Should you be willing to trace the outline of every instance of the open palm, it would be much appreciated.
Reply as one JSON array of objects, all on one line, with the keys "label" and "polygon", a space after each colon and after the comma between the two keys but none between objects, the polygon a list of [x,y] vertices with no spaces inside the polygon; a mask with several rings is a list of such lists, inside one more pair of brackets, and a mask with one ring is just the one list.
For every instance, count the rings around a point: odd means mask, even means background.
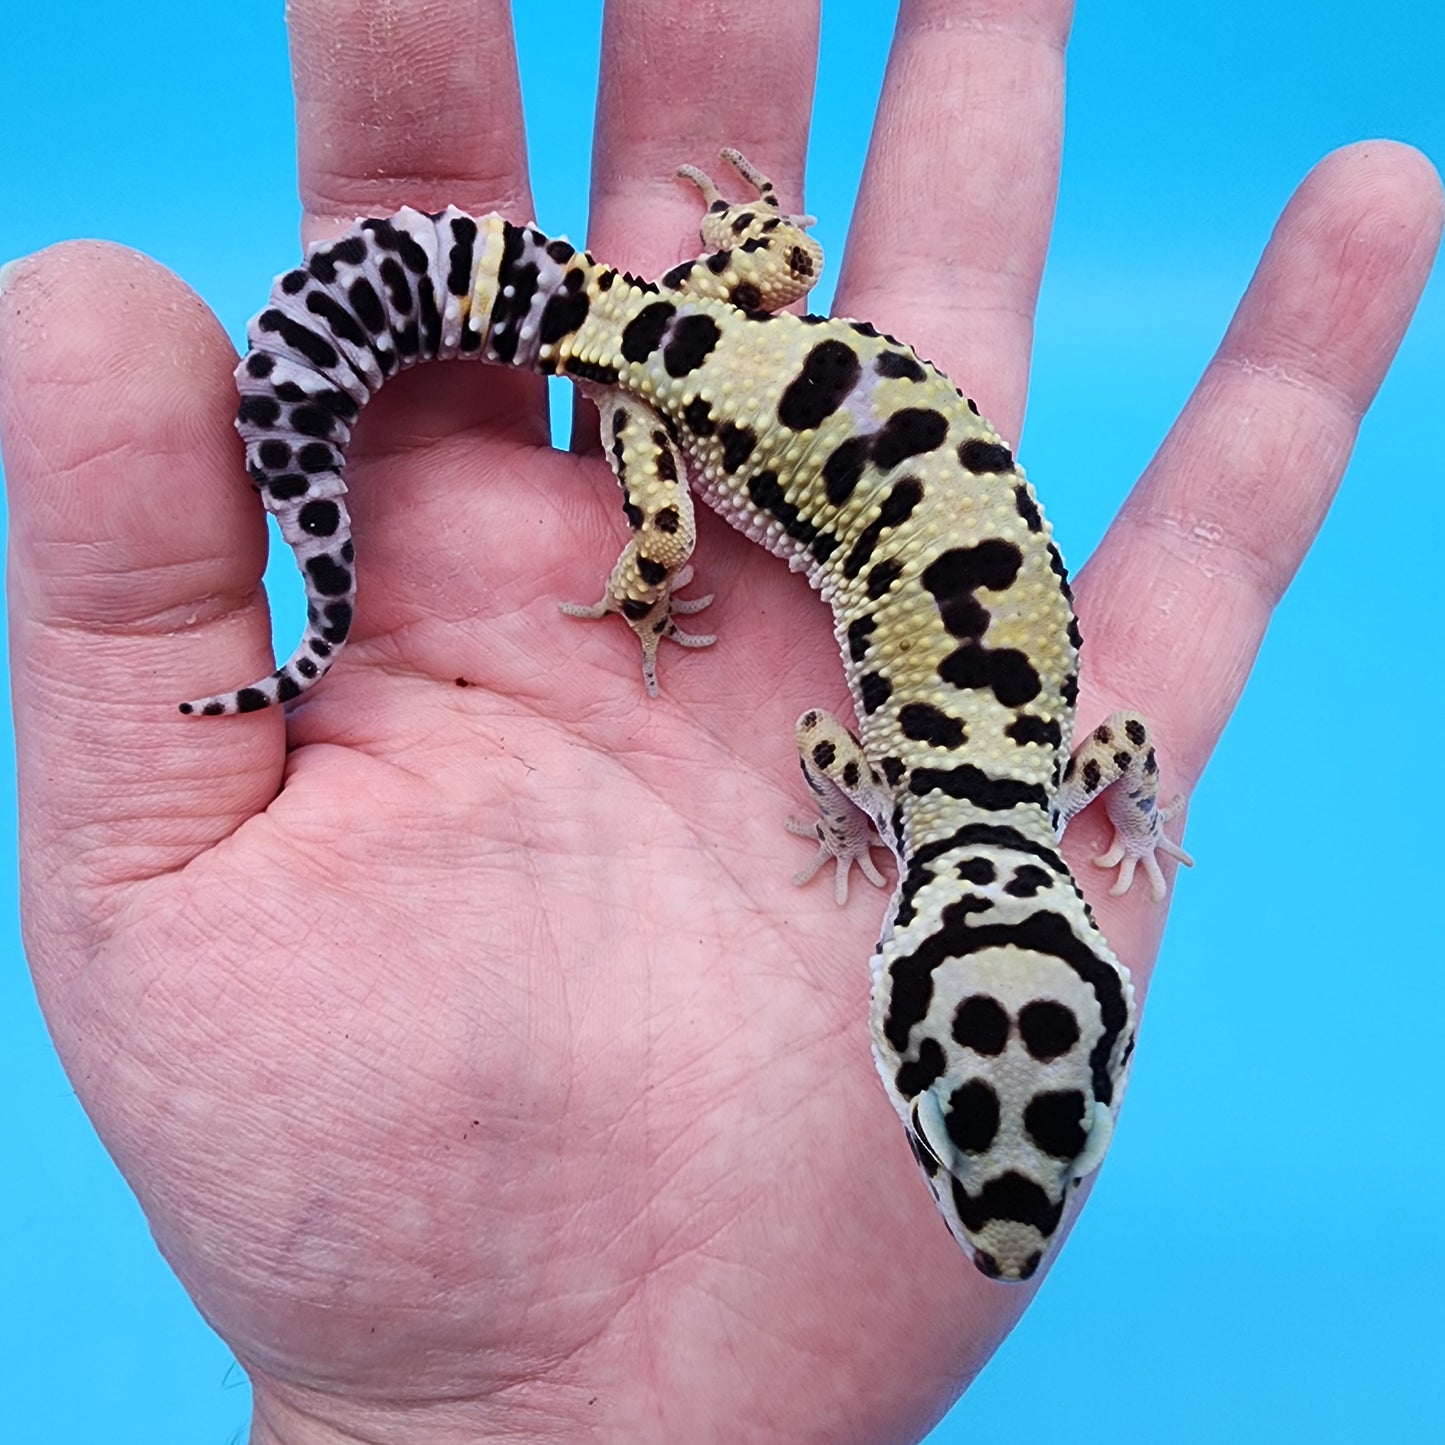
[{"label": "open palm", "polygon": [[[354,641],[326,683],[292,714],[187,721],[173,704],[266,672],[271,631],[258,584],[266,538],[232,427],[234,353],[206,308],[154,263],[105,245],[64,245],[22,263],[0,301],[0,412],[13,509],[12,596],[27,941],[42,1002],[75,1085],[188,1290],[254,1377],[257,1441],[557,1439],[876,1442],[917,1438],[982,1364],[1031,1295],[981,1278],[947,1237],[874,1074],[866,1037],[866,967],[884,900],[788,885],[809,852],[781,827],[800,794],[790,732],[803,707],[845,701],[829,618],[798,577],[706,516],[697,559],[716,649],[662,654],[660,701],[647,701],[628,629],[564,620],[556,601],[594,597],[623,536],[615,489],[600,458],[549,451],[541,383],[480,366],[425,368],[390,385],[362,422],[350,469],[361,594]],[[1148,711],[1163,741],[1166,787],[1193,785],[1235,700],[1270,613],[1328,506],[1358,424],[1403,331],[1439,237],[1439,186],[1415,152],[1377,142],[1329,157],[1296,195],[1214,364],[1077,587],[1086,648],[1082,722],[1127,703]],[[904,7],[836,307],[904,337],[966,386],[1007,437],[1020,431],[1033,307],[1055,193],[1067,3],[916,3]],[[506,3],[410,0],[373,14],[342,0],[297,0],[292,15],[308,237],[409,204],[531,216]],[[770,170],[787,205],[800,206],[817,7],[733,0],[702,26],[683,0],[640,0],[608,10],[589,246],[600,258],[654,275],[695,250],[696,194],[671,173],[732,143]],[[1118,953],[1145,981],[1163,918],[1143,894],[1109,901],[1087,864],[1105,829],[1085,816],[1068,848]],[[660,86],[650,68],[662,52],[688,86]]]}]

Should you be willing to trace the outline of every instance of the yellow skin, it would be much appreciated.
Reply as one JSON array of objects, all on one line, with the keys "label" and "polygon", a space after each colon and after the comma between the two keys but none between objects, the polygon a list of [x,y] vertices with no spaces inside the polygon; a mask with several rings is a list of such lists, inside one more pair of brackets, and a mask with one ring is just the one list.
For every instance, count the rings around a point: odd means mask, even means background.
[{"label": "yellow skin", "polygon": [[[555,598],[589,594],[615,550],[616,495],[602,460],[549,452],[540,382],[520,375],[441,367],[398,382],[370,411],[354,446],[353,499],[368,562],[365,620],[339,670],[306,708],[206,727],[172,713],[173,699],[264,669],[271,652],[256,501],[237,477],[231,345],[202,303],[155,263],[88,243],[23,261],[0,293],[0,415],[12,509],[12,614],[26,937],[39,996],[74,1084],[182,1280],[253,1378],[256,1445],[387,1440],[844,1441],[916,1439],[980,1367],[1030,1298],[978,1277],[939,1225],[859,1039],[860,966],[877,919],[786,883],[794,863],[775,821],[798,796],[789,729],[806,706],[843,695],[827,611],[770,556],[701,517],[701,553],[719,586],[714,654],[673,663],[676,685],[652,708],[639,705],[632,638],[558,623]],[[1087,727],[1130,697],[1170,743],[1163,767],[1188,792],[1234,703],[1272,607],[1317,526],[1428,269],[1441,218],[1434,173],[1413,151],[1376,143],[1325,160],[1289,205],[1215,366],[1075,589],[1090,656],[1079,711]],[[1032,307],[1053,195],[1065,6],[1021,6],[1016,44],[981,57],[974,26],[926,27],[926,6],[907,7],[836,304],[910,340],[954,376],[977,378],[979,404],[1006,436],[1019,434]],[[293,58],[306,89],[300,162],[310,236],[404,200],[530,214],[505,5],[392,4],[384,27],[351,4],[292,5]],[[696,196],[657,184],[668,163],[733,138],[798,195],[817,19],[809,6],[737,5],[766,46],[725,56],[683,5],[619,6],[607,25],[591,245],[652,274],[678,261]],[[1124,900],[1091,899],[1114,946],[1144,981],[1164,915],[1138,887]],[[1232,518],[1209,548],[1164,545],[1156,519]],[[456,540],[446,576],[415,567],[417,523]],[[1064,849],[1078,864],[1105,848],[1106,821],[1084,814]],[[687,87],[659,86],[649,39],[662,24]],[[432,76],[420,104],[405,76]]]}]

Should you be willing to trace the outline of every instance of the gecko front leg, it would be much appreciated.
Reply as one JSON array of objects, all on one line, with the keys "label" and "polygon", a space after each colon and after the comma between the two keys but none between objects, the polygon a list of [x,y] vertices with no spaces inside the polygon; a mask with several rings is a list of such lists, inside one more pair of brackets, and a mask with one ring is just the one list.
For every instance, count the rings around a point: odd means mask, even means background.
[{"label": "gecko front leg", "polygon": [[1057,800],[1058,832],[1061,837],[1070,820],[1102,793],[1115,836],[1110,848],[1093,860],[1104,869],[1119,868],[1118,878],[1109,893],[1116,897],[1129,891],[1138,865],[1142,863],[1155,902],[1162,900],[1167,887],[1155,854],[1162,853],[1192,868],[1193,858],[1164,834],[1163,825],[1183,811],[1184,797],[1179,794],[1162,806],[1158,803],[1159,770],[1146,720],[1136,712],[1115,712],[1095,729],[1069,759]]},{"label": "gecko front leg", "polygon": [[870,859],[871,848],[884,846],[878,839],[872,819],[883,806],[884,793],[881,780],[869,764],[857,739],[832,715],[816,708],[801,715],[795,731],[804,778],[818,805],[819,817],[813,822],[789,816],[784,823],[790,833],[817,840],[818,850],[810,864],[794,875],[794,884],[804,886],[831,860],[835,861],[834,898],[841,907],[847,902],[850,870],[855,863],[869,883],[882,888],[886,881]]}]

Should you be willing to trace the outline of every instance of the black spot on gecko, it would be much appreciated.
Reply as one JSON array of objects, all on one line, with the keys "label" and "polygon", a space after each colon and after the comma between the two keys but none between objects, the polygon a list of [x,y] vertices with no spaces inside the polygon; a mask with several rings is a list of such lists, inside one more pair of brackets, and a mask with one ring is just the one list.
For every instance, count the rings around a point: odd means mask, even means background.
[{"label": "black spot on gecko", "polygon": [[1035,533],[1042,530],[1043,522],[1041,513],[1026,484],[1020,483],[1014,490],[1016,509],[1030,531]]},{"label": "black spot on gecko", "polygon": [[957,1148],[967,1153],[981,1153],[991,1146],[997,1134],[1001,1118],[1001,1108],[998,1096],[992,1087],[982,1080],[974,1078],[953,1091],[945,1117],[945,1123],[950,1138]]},{"label": "black spot on gecko", "polygon": [[812,761],[819,771],[826,773],[832,766],[836,758],[836,747],[831,741],[825,740],[815,745],[811,752]]},{"label": "black spot on gecko", "polygon": [[904,564],[901,560],[889,558],[881,561],[871,569],[866,580],[866,592],[868,597],[873,600],[881,599],[887,593],[904,571]]},{"label": "black spot on gecko", "polygon": [[334,501],[322,499],[308,502],[300,510],[297,516],[297,522],[301,529],[313,535],[322,537],[334,535],[340,524],[340,509]]},{"label": "black spot on gecko", "polygon": [[1072,1009],[1054,1000],[1035,1000],[1023,1006],[1019,1013],[1019,1031],[1025,1046],[1032,1057],[1041,1062],[1049,1062],[1069,1052],[1079,1040],[1081,1033],[1078,1021]]},{"label": "black spot on gecko", "polygon": [[1013,584],[1022,565],[1022,554],[1016,546],[1000,539],[986,539],[973,547],[949,549],[938,556],[922,574],[923,585],[935,598],[946,628],[954,637],[978,639],[987,628],[989,615],[972,594],[980,588],[1001,592]]},{"label": "black spot on gecko", "polygon": [[1056,545],[1051,540],[1047,547],[1051,569],[1059,580],[1062,593],[1068,601],[1073,602],[1073,595],[1069,583],[1069,575],[1060,553]]},{"label": "black spot on gecko", "polygon": [[892,414],[872,440],[871,454],[875,464],[884,470],[890,469],[907,458],[934,450],[944,441],[948,430],[947,418],[938,411],[925,408],[904,408]]},{"label": "black spot on gecko", "polygon": [[384,308],[370,280],[363,275],[352,282],[347,293],[352,310],[363,326],[373,336],[381,336],[387,329]]},{"label": "black spot on gecko", "polygon": [[836,537],[803,519],[797,506],[787,500],[776,472],[762,471],[749,478],[747,485],[749,497],[754,504],[774,517],[781,523],[789,536],[806,546],[818,562],[825,562],[836,549],[838,542]]},{"label": "black spot on gecko", "polygon": [[1007,778],[994,778],[973,764],[961,764],[950,769],[915,768],[909,780],[909,790],[916,796],[924,796],[931,792],[939,792],[991,811],[1001,811],[1025,804],[1046,809],[1048,800],[1044,786]]},{"label": "black spot on gecko", "polygon": [[875,359],[874,366],[878,374],[888,378],[901,379],[917,382],[925,379],[926,373],[916,359],[904,353],[883,350]]},{"label": "black spot on gecko", "polygon": [[943,1049],[936,1039],[926,1037],[920,1041],[917,1061],[905,1061],[896,1072],[895,1081],[898,1091],[904,1098],[911,1099],[931,1086],[946,1070],[946,1060]]},{"label": "black spot on gecko", "polygon": [[1125,732],[1130,742],[1136,747],[1141,747],[1145,742],[1147,735],[1146,729],[1142,722],[1135,718],[1129,718],[1125,724]]},{"label": "black spot on gecko", "polygon": [[[989,442],[979,438],[973,438],[960,443],[957,452],[959,461],[964,468],[974,474],[986,474],[1007,472],[1013,469],[1013,457],[1009,448],[999,443]],[[976,407],[970,402],[970,408],[976,412]]]},{"label": "black spot on gecko", "polygon": [[625,360],[635,363],[644,362],[661,343],[662,337],[676,310],[674,304],[664,301],[647,304],[624,328],[621,340],[620,349]]},{"label": "black spot on gecko", "polygon": [[654,520],[654,524],[659,531],[669,536],[677,533],[681,524],[680,514],[676,506],[668,506],[661,509],[657,514]]},{"label": "black spot on gecko", "polygon": [[987,910],[992,906],[987,900],[970,894],[956,899],[944,908],[941,927],[928,936],[912,954],[895,959],[889,970],[891,982],[888,1013],[884,1022],[884,1035],[900,1054],[907,1049],[912,1027],[926,1018],[933,996],[932,970],[946,959],[954,929],[962,930],[970,937],[986,930],[974,930],[966,921],[970,914]]},{"label": "black spot on gecko", "polygon": [[598,363],[587,362],[575,355],[570,355],[564,365],[564,370],[569,374],[584,380],[596,382],[605,385],[615,385],[618,380],[618,373],[615,368]]},{"label": "black spot on gecko", "polygon": [[892,683],[880,673],[872,672],[862,675],[857,681],[865,712],[870,715],[879,710],[892,694]]},{"label": "black spot on gecko", "polygon": [[667,575],[667,567],[653,559],[639,555],[637,561],[639,576],[650,587],[657,587],[664,581]]},{"label": "black spot on gecko", "polygon": [[718,431],[718,438],[722,446],[722,458],[724,467],[730,472],[736,472],[748,459],[756,444],[756,435],[750,428],[738,426],[730,422],[724,422]]},{"label": "black spot on gecko", "polygon": [[279,501],[290,501],[305,495],[309,489],[310,483],[307,477],[294,473],[288,473],[271,479],[267,485],[267,489],[273,498]]},{"label": "black spot on gecko", "polygon": [[835,412],[858,381],[861,367],[857,354],[847,344],[831,339],[819,343],[809,352],[798,375],[788,384],[778,404],[777,412],[779,421],[791,430],[800,431],[817,427]]},{"label": "black spot on gecko", "polygon": [[[307,309],[324,320],[331,329],[332,334],[360,349],[369,346],[369,338],[354,314],[328,293],[323,291],[313,291],[306,298]],[[328,344],[328,348],[337,359],[329,364],[318,358],[309,358],[324,369],[333,369],[340,361],[339,355]]]},{"label": "black spot on gecko", "polygon": [[868,639],[877,627],[876,619],[871,616],[864,616],[856,619],[849,624],[846,635],[850,660],[856,663],[864,660],[868,646]]},{"label": "black spot on gecko", "polygon": [[541,344],[554,344],[564,337],[577,331],[585,321],[590,309],[589,299],[584,292],[560,290],[553,293],[544,307],[540,323],[539,336]]},{"label": "black spot on gecko", "polygon": [[507,222],[503,229],[503,253],[498,267],[496,296],[488,324],[488,332],[492,350],[500,362],[510,363],[515,357],[520,338],[521,325],[529,313],[537,287],[539,272],[534,262],[520,262],[525,250],[524,231]]},{"label": "black spot on gecko", "polygon": [[448,269],[446,284],[449,293],[459,297],[468,295],[472,286],[472,261],[475,243],[478,232],[477,224],[470,216],[453,217],[450,226],[454,242],[448,252]]},{"label": "black spot on gecko", "polygon": [[1057,721],[1043,718],[1023,712],[1005,727],[1005,735],[1019,745],[1034,743],[1057,748],[1062,744],[1061,727]]},{"label": "black spot on gecko", "polygon": [[856,578],[871,559],[873,551],[885,530],[901,525],[909,518],[924,495],[923,484],[915,477],[905,477],[897,482],[881,505],[879,514],[860,534],[843,565],[842,571],[845,578]]},{"label": "black spot on gecko", "polygon": [[316,591],[323,596],[340,596],[350,591],[352,581],[351,572],[328,554],[323,553],[306,560],[304,567]]},{"label": "black spot on gecko", "polygon": [[1019,867],[1003,890],[1011,896],[1021,898],[1031,898],[1052,885],[1052,879],[1049,873],[1035,865],[1026,864]]},{"label": "black spot on gecko", "polygon": [[951,1190],[955,1209],[964,1228],[971,1233],[978,1233],[992,1220],[1008,1220],[1031,1226],[1047,1239],[1056,1231],[1062,1217],[1064,1201],[1052,1202],[1043,1188],[1020,1173],[1011,1170],[988,1181],[976,1196],[970,1194],[958,1178],[951,1179]]},{"label": "black spot on gecko", "polygon": [[402,356],[413,357],[418,354],[420,345],[419,326],[414,319],[399,329],[394,329],[394,336],[398,351]]},{"label": "black spot on gecko", "polygon": [[881,760],[880,766],[890,786],[896,788],[906,773],[906,765],[897,756],[887,756]]},{"label": "black spot on gecko", "polygon": [[731,304],[746,310],[755,310],[761,307],[762,299],[762,293],[758,286],[750,282],[739,282],[730,290],[728,299]]},{"label": "black spot on gecko", "polygon": [[824,462],[822,473],[827,500],[835,507],[843,505],[851,496],[861,478],[869,456],[871,438],[864,436],[853,436],[840,443]]},{"label": "black spot on gecko", "polygon": [[962,745],[966,739],[966,730],[963,722],[929,703],[908,703],[899,710],[898,717],[900,727],[905,737],[939,747],[951,749]]},{"label": "black spot on gecko", "polygon": [[570,260],[575,253],[575,248],[568,242],[562,239],[554,239],[548,243],[545,249],[548,256],[554,261],[560,264],[564,264]]},{"label": "black spot on gecko", "polygon": [[[383,258],[378,269],[381,281],[386,290],[393,310],[402,315],[409,315],[414,307],[414,299],[409,281],[400,263],[394,257],[388,256]],[[535,277],[535,267],[531,267],[532,271]]]},{"label": "black spot on gecko", "polygon": [[1009,1016],[998,1000],[989,995],[975,994],[962,1000],[957,1008],[952,1026],[953,1037],[961,1045],[981,1055],[992,1057],[1001,1054],[1006,1046],[1010,1030]]},{"label": "black spot on gecko", "polygon": [[710,316],[698,314],[683,316],[674,326],[671,338],[663,349],[663,365],[668,374],[673,377],[682,377],[699,367],[712,352],[720,338],[720,329]]},{"label": "black spot on gecko", "polygon": [[684,408],[683,419],[690,430],[699,437],[706,437],[714,434],[715,424],[708,403],[701,397],[696,397]]},{"label": "black spot on gecko", "polygon": [[852,789],[857,787],[860,777],[859,769],[856,761],[850,761],[843,766],[842,779],[844,787]]},{"label": "black spot on gecko", "polygon": [[1085,791],[1090,794],[1094,793],[1100,786],[1101,778],[1101,770],[1097,761],[1092,758],[1084,762],[1082,769],[1082,780]]},{"label": "black spot on gecko", "polygon": [[960,862],[956,867],[956,871],[961,880],[980,886],[986,886],[994,882],[997,876],[995,866],[985,857],[971,857]]},{"label": "black spot on gecko", "polygon": [[318,368],[324,370],[334,368],[340,359],[333,345],[325,338],[277,309],[271,308],[259,314],[256,323],[261,331],[279,334],[286,346]]},{"label": "black spot on gecko", "polygon": [[295,430],[305,435],[315,437],[328,437],[333,433],[335,419],[324,407],[315,405],[301,405],[293,408],[289,418],[290,425]]},{"label": "black spot on gecko", "polygon": [[942,680],[962,689],[992,690],[999,703],[1006,707],[1020,707],[1032,701],[1043,688],[1039,675],[1025,654],[1015,649],[990,649],[976,643],[968,642],[956,649],[940,662],[937,670]]},{"label": "black spot on gecko", "polygon": [[1045,1091],[1032,1098],[1024,1110],[1025,1129],[1036,1145],[1046,1154],[1060,1159],[1075,1159],[1083,1152],[1087,1137],[1083,1124],[1086,1099],[1079,1090]]}]

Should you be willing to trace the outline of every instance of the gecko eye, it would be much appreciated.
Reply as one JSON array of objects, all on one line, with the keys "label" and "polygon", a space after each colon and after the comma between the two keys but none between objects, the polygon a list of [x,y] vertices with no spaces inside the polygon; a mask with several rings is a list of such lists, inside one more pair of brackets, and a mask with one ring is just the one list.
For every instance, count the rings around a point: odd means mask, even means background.
[{"label": "gecko eye", "polygon": [[910,1107],[910,1131],[920,1155],[920,1164],[926,1168],[930,1162],[936,1170],[948,1171],[947,1158],[952,1157],[952,1149],[946,1151],[938,1146],[930,1135],[928,1124],[941,1125],[937,1101],[929,1091],[914,1099]]}]

